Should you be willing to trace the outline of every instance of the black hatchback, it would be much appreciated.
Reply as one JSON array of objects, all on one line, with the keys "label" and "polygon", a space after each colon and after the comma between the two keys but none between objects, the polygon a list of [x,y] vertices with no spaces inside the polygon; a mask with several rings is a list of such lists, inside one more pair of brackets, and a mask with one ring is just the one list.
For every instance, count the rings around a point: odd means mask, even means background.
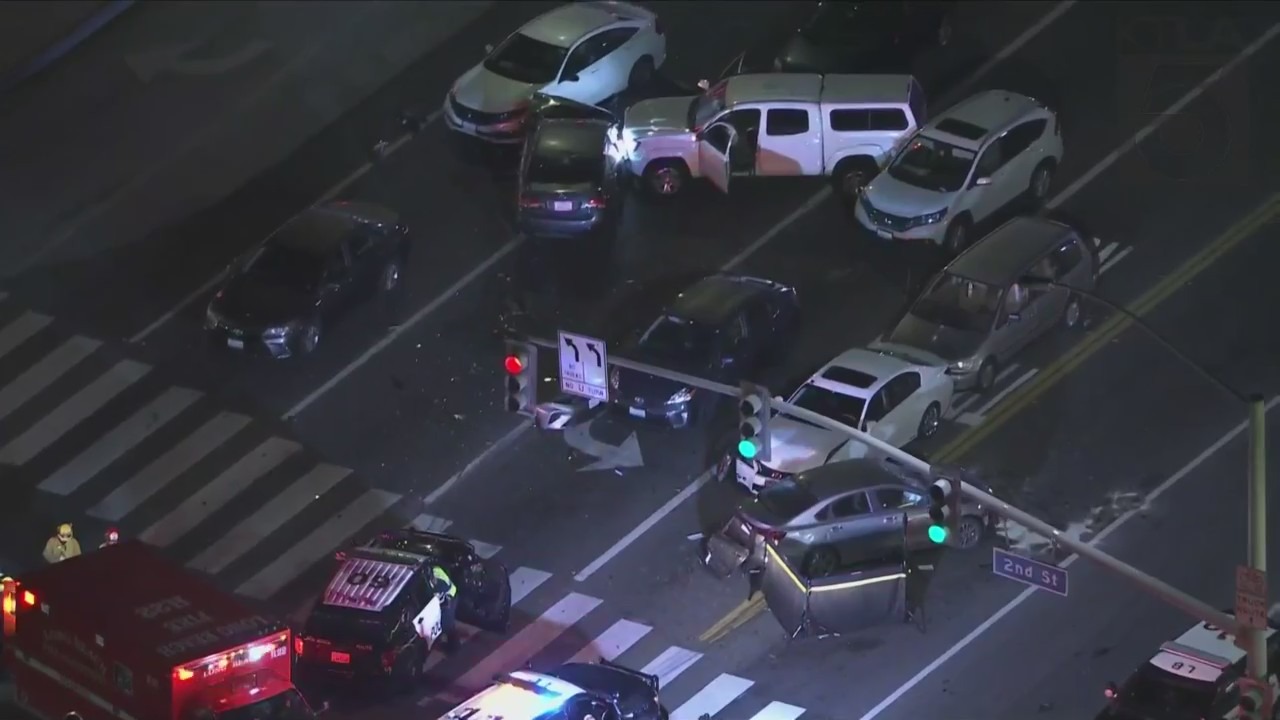
[{"label": "black hatchback", "polygon": [[352,308],[379,295],[389,295],[399,289],[410,246],[408,232],[394,211],[369,203],[335,202],[309,209],[294,217],[250,253],[233,263],[228,276],[206,308],[205,328],[213,345],[235,351],[278,358],[311,353],[318,346],[326,326]]},{"label": "black hatchback", "polygon": [[530,237],[572,237],[612,232],[620,216],[624,194],[620,191],[621,171],[615,126],[606,120],[553,117],[539,120],[526,141],[521,159],[516,227]]},{"label": "black hatchback", "polygon": [[[701,279],[680,293],[648,326],[635,333],[624,343],[621,355],[640,362],[728,384],[756,377],[769,359],[786,351],[798,328],[799,308],[795,289],[770,280],[739,275],[719,274]],[[614,366],[610,373],[610,403],[636,418],[662,420],[677,428],[688,426],[708,414],[707,402],[698,394],[703,391],[670,380]]]}]

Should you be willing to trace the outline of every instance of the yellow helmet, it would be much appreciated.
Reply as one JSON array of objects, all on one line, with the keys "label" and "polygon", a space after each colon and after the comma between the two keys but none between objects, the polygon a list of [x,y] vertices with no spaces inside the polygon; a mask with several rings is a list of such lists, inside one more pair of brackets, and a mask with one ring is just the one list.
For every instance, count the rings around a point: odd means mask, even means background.
[{"label": "yellow helmet", "polygon": [[64,534],[69,535],[73,532],[71,523],[63,523],[58,526],[58,534]]}]

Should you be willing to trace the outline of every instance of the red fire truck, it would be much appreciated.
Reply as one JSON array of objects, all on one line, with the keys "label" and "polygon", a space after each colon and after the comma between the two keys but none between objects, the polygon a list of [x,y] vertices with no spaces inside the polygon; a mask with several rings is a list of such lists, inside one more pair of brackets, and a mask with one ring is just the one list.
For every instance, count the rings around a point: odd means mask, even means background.
[{"label": "red fire truck", "polygon": [[180,568],[141,542],[125,542],[44,567],[5,584],[4,621],[13,631],[4,644],[5,663],[13,676],[15,701],[40,719],[61,720],[73,712],[86,720],[300,720],[316,717],[292,683],[293,649],[289,627],[252,610],[238,599]]}]

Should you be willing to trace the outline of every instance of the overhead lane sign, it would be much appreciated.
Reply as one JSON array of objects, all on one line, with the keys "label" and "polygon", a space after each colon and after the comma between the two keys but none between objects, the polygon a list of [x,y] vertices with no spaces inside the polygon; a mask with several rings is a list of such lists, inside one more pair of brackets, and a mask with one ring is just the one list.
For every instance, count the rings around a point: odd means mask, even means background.
[{"label": "overhead lane sign", "polygon": [[608,403],[608,363],[607,350],[604,341],[583,335],[559,331],[559,366],[561,390],[567,394]]}]

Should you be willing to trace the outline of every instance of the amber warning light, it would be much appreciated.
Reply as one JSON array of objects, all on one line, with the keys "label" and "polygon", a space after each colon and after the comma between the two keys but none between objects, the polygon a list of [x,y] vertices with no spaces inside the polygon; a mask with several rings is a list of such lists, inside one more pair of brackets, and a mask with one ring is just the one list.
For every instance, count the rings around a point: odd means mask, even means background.
[{"label": "amber warning light", "polygon": [[520,357],[513,355],[508,355],[504,361],[504,367],[507,373],[511,375],[518,375],[525,369],[525,362]]}]

